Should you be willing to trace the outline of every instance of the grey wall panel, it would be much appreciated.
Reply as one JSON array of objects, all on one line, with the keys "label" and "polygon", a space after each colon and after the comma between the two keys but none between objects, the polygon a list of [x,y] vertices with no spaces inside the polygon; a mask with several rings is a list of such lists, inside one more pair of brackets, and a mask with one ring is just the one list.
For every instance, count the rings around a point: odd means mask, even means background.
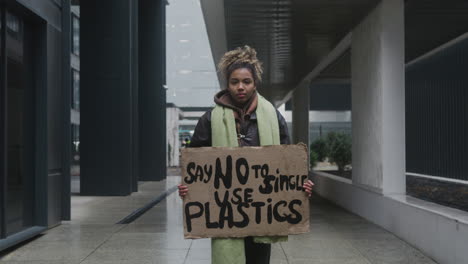
[{"label": "grey wall panel", "polygon": [[54,27],[49,24],[47,26],[47,113],[48,157],[48,168],[49,174],[47,186],[48,186],[48,226],[53,226],[57,224],[62,220],[61,213],[62,187],[61,185],[62,181],[61,177],[64,170],[62,161],[64,157],[63,152],[64,133],[63,116],[62,69],[62,37],[60,32]]},{"label": "grey wall panel", "polygon": [[34,32],[35,45],[33,45],[34,59],[34,74],[36,97],[36,140],[36,175],[35,190],[36,194],[35,209],[35,214],[37,225],[44,226],[48,226],[48,218],[47,214],[48,202],[48,161],[48,142],[47,119],[48,111],[47,107],[48,95],[48,83],[47,64],[48,60],[47,55],[47,34],[47,24],[44,20],[40,22],[34,23],[33,34]]},{"label": "grey wall panel", "polygon": [[47,55],[48,59],[47,62],[48,102],[47,106],[48,108],[47,122],[48,126],[48,164],[49,170],[61,169],[63,136],[62,115],[62,81],[61,77],[62,69],[61,65],[62,60],[61,47],[61,33],[48,24],[47,29]]},{"label": "grey wall panel", "polygon": [[48,202],[47,219],[47,223],[48,227],[52,227],[57,225],[61,223],[62,217],[62,181],[63,175],[58,170],[54,172],[49,172],[47,186],[47,198]]},{"label": "grey wall panel", "polygon": [[[7,139],[7,101],[7,83],[6,79],[7,73],[5,65],[7,65],[6,48],[6,27],[1,27],[0,30],[0,91],[0,193],[0,238],[6,237],[6,222],[5,218],[6,210],[6,203],[7,177],[6,179],[7,171],[7,156],[8,152],[7,150],[8,146]],[[6,10],[2,2],[0,6],[0,20],[2,25],[6,24]]]},{"label": "grey wall panel", "polygon": [[406,132],[407,142],[406,146],[407,160],[407,172],[417,173],[456,179],[468,180],[468,103],[468,75],[466,71],[468,67],[468,40],[465,40],[430,57],[408,67],[406,74]]}]

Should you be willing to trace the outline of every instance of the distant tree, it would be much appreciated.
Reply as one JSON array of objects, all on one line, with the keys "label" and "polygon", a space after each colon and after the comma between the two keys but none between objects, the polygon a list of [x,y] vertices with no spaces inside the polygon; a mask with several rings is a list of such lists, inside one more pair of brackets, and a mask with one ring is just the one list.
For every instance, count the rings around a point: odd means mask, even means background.
[{"label": "distant tree", "polygon": [[310,149],[310,166],[312,170],[317,164],[318,158],[318,154],[312,149]]},{"label": "distant tree", "polygon": [[351,136],[347,134],[343,133],[336,133],[332,132],[327,135],[327,141],[329,149],[329,155],[330,161],[336,164],[338,168],[339,174],[343,174],[345,166],[351,164],[352,158],[351,140]]},{"label": "distant tree", "polygon": [[312,144],[310,146],[311,151],[312,151],[316,152],[318,160],[319,161],[323,162],[327,156],[328,154],[328,148],[327,143],[323,138],[319,138],[312,142]]}]

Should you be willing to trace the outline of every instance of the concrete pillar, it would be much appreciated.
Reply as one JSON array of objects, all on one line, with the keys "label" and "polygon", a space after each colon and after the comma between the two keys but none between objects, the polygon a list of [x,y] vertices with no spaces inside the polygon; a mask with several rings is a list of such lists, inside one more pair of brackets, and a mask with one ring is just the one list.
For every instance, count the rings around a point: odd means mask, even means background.
[{"label": "concrete pillar", "polygon": [[165,15],[166,1],[160,0],[139,0],[139,120],[140,124],[139,128],[140,152],[140,180],[148,181],[161,180],[165,179],[166,174],[166,92],[164,87],[165,81]]},{"label": "concrete pillar", "polygon": [[134,151],[133,145],[137,140],[135,131],[134,114],[136,102],[134,96],[136,87],[134,79],[135,56],[133,52],[135,28],[133,19],[136,0],[102,0],[100,1],[82,1],[80,9],[81,17],[81,120],[81,178],[80,182],[82,195],[127,195],[136,189],[134,177],[135,168],[133,155]]},{"label": "concrete pillar", "polygon": [[404,0],[383,0],[353,31],[351,52],[352,76],[352,118],[353,184],[385,194],[405,194],[405,75],[404,52]]},{"label": "concrete pillar", "polygon": [[297,143],[301,142],[309,146],[309,85],[305,85],[297,88],[294,92],[292,99],[292,143]]}]

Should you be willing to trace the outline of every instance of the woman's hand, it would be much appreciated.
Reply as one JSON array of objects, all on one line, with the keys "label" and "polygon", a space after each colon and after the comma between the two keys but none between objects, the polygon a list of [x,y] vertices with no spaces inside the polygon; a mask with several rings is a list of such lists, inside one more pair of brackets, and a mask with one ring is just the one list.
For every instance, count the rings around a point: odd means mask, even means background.
[{"label": "woman's hand", "polygon": [[186,195],[188,192],[188,186],[180,184],[178,186],[179,196],[183,199]]},{"label": "woman's hand", "polygon": [[308,197],[311,197],[312,193],[312,188],[314,185],[314,183],[310,180],[308,180],[305,184],[304,182],[303,188],[306,193],[307,193]]}]

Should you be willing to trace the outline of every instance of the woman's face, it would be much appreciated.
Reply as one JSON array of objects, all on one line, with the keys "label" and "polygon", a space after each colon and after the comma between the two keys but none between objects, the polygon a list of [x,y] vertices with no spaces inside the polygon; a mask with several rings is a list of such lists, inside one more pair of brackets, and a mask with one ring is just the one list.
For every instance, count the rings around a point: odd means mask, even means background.
[{"label": "woman's face", "polygon": [[250,70],[246,68],[240,68],[233,71],[230,76],[228,82],[228,91],[236,104],[243,106],[251,98],[255,91],[256,87],[252,74]]}]

